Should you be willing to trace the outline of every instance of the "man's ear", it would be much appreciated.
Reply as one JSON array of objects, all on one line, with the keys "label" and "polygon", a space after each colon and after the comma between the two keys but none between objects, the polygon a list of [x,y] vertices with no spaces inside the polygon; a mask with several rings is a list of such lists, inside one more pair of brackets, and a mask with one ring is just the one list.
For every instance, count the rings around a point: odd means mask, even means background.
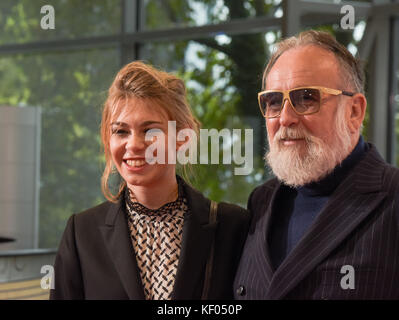
[{"label": "man's ear", "polygon": [[359,128],[360,128],[363,122],[365,115],[367,103],[367,101],[364,95],[360,93],[356,93],[351,99],[351,102],[349,107],[348,116],[348,125],[351,132],[352,133],[354,133],[359,132]]}]

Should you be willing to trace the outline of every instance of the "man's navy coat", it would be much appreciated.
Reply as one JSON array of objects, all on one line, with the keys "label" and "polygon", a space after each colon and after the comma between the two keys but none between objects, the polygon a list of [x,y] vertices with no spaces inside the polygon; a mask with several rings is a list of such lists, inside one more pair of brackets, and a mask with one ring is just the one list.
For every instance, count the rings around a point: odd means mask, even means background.
[{"label": "man's navy coat", "polygon": [[[274,206],[275,198],[280,186],[278,179],[272,179],[254,190],[249,199],[248,206],[253,218],[248,236],[235,280],[235,299],[399,299],[399,169],[387,164],[381,157],[374,146],[370,144],[370,149],[333,193],[324,208],[299,242],[275,271],[272,265],[267,241],[270,230],[271,217],[279,214],[279,209]],[[350,282],[349,277],[354,281],[354,289],[346,288]]]}]

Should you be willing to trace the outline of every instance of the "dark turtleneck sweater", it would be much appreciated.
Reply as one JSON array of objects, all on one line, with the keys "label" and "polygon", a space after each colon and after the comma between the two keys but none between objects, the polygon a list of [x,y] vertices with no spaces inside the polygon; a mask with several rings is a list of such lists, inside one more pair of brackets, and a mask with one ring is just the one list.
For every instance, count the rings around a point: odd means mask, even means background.
[{"label": "dark turtleneck sweater", "polygon": [[277,269],[286,257],[296,245],[325,206],[329,198],[355,165],[361,160],[368,150],[368,146],[360,135],[358,143],[353,150],[331,173],[321,180],[298,188],[292,188],[282,184],[278,192],[273,209],[273,215],[271,229],[268,240],[273,266]]}]

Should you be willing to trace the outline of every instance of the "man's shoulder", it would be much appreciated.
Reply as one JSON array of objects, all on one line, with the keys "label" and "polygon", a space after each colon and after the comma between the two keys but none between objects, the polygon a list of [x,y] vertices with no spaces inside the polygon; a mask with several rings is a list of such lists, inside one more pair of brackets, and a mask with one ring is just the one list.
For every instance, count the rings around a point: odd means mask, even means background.
[{"label": "man's shoulder", "polygon": [[377,149],[374,145],[369,143],[370,149],[366,157],[363,162],[363,164],[359,164],[358,171],[363,175],[367,174],[374,179],[374,176],[380,176],[381,186],[383,190],[389,193],[397,192],[399,185],[399,168],[385,161],[379,153]]},{"label": "man's shoulder", "polygon": [[384,189],[389,192],[392,192],[397,193],[399,188],[399,168],[396,167],[388,163],[386,163],[384,167],[384,171],[383,180],[382,184]]},{"label": "man's shoulder", "polygon": [[385,169],[385,174],[384,172],[385,177],[390,177],[397,180],[399,179],[399,168],[391,164],[386,162],[384,165]]}]

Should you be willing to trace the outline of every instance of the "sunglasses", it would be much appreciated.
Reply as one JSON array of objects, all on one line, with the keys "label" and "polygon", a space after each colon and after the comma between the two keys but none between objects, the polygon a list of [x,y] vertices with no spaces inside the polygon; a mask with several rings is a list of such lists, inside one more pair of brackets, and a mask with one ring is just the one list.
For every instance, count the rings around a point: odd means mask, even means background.
[{"label": "sunglasses", "polygon": [[288,90],[267,90],[258,93],[258,99],[259,105],[262,115],[266,118],[275,118],[280,116],[284,105],[285,100],[288,100],[296,114],[301,115],[307,115],[319,112],[321,104],[322,94],[325,93],[337,96],[340,95],[353,96],[355,93],[317,86],[312,86],[310,87],[301,87]]}]

